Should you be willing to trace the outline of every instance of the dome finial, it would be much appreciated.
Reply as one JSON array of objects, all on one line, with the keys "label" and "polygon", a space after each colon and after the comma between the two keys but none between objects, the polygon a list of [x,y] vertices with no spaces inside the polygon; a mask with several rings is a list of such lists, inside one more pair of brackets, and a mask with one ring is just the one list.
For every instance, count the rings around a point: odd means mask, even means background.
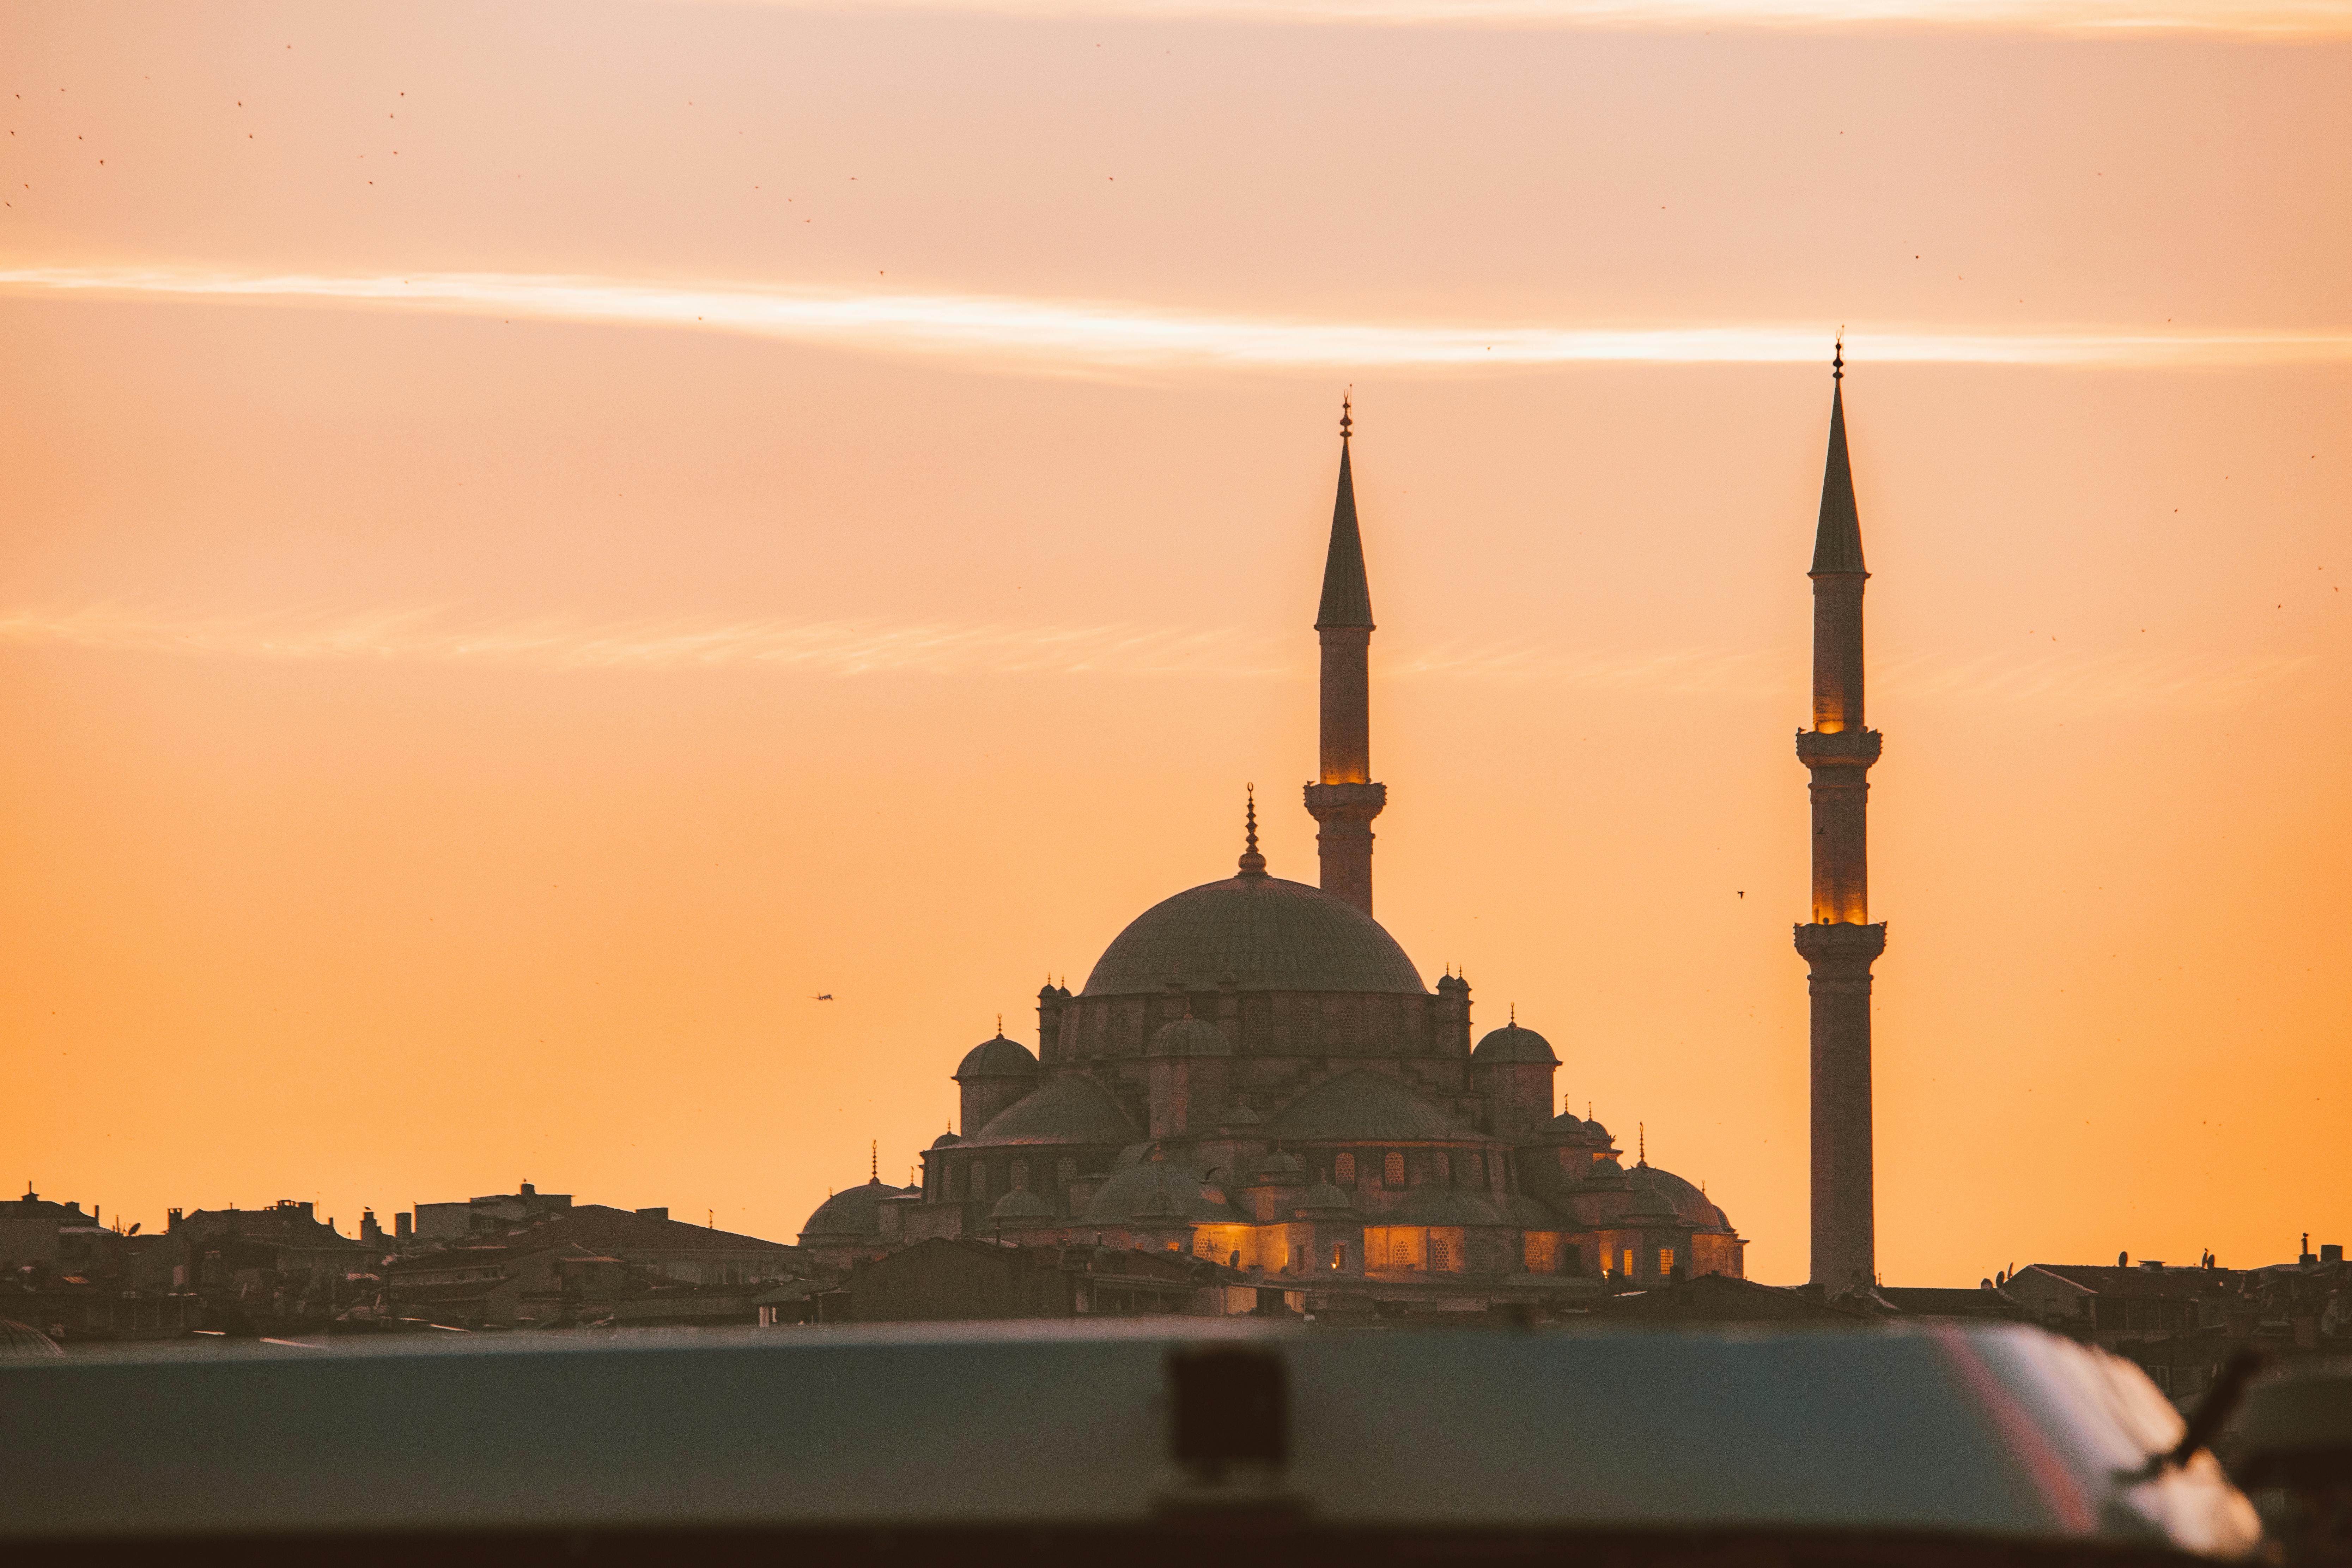
[{"label": "dome finial", "polygon": [[1508,1023],[1510,1026],[1516,1027],[1516,1005],[1514,1001],[1509,1006]]},{"label": "dome finial", "polygon": [[1646,1149],[1645,1122],[1637,1122],[1637,1164],[1646,1166]]},{"label": "dome finial", "polygon": [[1003,1016],[1000,1012],[996,1016],[996,1038],[1003,1038],[1002,1026]]},{"label": "dome finial", "polygon": [[1258,850],[1255,812],[1254,783],[1246,784],[1245,835],[1245,850],[1239,858],[1239,874],[1244,877],[1262,877],[1265,875],[1265,858]]},{"label": "dome finial", "polygon": [[878,1184],[878,1139],[870,1142],[869,1157],[869,1181]]}]

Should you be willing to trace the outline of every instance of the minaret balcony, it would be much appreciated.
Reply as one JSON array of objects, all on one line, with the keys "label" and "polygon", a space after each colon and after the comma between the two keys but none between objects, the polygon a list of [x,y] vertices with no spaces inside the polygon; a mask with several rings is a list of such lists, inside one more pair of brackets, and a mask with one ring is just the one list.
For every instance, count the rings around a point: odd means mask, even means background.
[{"label": "minaret balcony", "polygon": [[1864,728],[1837,731],[1801,731],[1796,735],[1797,754],[1803,764],[1811,769],[1825,767],[1853,767],[1867,769],[1879,760],[1883,740],[1880,731]]},{"label": "minaret balcony", "polygon": [[1307,810],[1318,822],[1330,820],[1369,822],[1385,807],[1386,785],[1381,783],[1344,783],[1340,784],[1309,784],[1305,786],[1305,803]]},{"label": "minaret balcony", "polygon": [[1794,943],[1799,952],[1816,969],[1856,966],[1864,973],[1884,952],[1886,937],[1886,923],[1836,922],[1797,923],[1793,928]]}]

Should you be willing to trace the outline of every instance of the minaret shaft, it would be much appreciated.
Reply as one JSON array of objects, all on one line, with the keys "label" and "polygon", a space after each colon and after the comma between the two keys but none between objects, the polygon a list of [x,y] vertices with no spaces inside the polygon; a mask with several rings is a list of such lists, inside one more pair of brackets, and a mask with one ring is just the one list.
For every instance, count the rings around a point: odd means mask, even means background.
[{"label": "minaret shaft", "polygon": [[1833,396],[1831,436],[1813,565],[1813,727],[1797,735],[1797,752],[1811,775],[1811,917],[1794,930],[1796,946],[1808,962],[1810,1003],[1811,1280],[1828,1289],[1866,1287],[1875,1282],[1871,969],[1885,946],[1885,926],[1869,923],[1866,811],[1869,770],[1880,754],[1882,738],[1864,722],[1864,565],[1839,385]]},{"label": "minaret shaft", "polygon": [[1330,626],[1318,629],[1320,647],[1320,744],[1319,782],[1326,784],[1365,784],[1371,781],[1369,761],[1369,645],[1370,627]]}]

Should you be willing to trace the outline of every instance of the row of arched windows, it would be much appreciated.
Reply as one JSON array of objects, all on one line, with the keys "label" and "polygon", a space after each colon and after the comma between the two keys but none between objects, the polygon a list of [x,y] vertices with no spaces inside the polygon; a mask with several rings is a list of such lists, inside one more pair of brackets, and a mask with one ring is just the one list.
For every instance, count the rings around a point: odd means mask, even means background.
[{"label": "row of arched windows", "polygon": [[[939,1197],[950,1198],[960,1195],[973,1199],[984,1199],[992,1194],[992,1185],[990,1165],[984,1159],[976,1158],[940,1167]],[[1010,1191],[1029,1191],[1032,1179],[1030,1163],[1024,1160],[1011,1161],[1004,1176]],[[1077,1180],[1078,1166],[1075,1157],[1063,1157],[1054,1166],[1055,1181],[1065,1187]]]},{"label": "row of arched windows", "polygon": [[[1506,1189],[1504,1156],[1496,1153],[1490,1161],[1475,1151],[1459,1152],[1461,1184],[1474,1188],[1491,1184],[1497,1193]],[[1402,1151],[1387,1151],[1377,1155],[1380,1185],[1393,1189],[1407,1186],[1407,1158]],[[1455,1153],[1439,1149],[1432,1152],[1428,1169],[1431,1184],[1444,1187],[1456,1184]],[[1359,1156],[1353,1152],[1342,1152],[1334,1158],[1331,1178],[1338,1185],[1353,1186],[1359,1182]]]}]

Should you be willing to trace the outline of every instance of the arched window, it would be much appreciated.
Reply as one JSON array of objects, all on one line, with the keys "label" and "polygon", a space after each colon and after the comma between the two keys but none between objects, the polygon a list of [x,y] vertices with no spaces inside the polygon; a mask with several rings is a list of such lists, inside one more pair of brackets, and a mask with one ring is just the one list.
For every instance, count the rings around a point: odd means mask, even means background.
[{"label": "arched window", "polygon": [[1429,1243],[1429,1268],[1431,1271],[1447,1270],[1451,1268],[1450,1243],[1445,1238],[1433,1237]]},{"label": "arched window", "polygon": [[1029,1184],[1029,1167],[1025,1161],[1014,1161],[1010,1167],[1010,1189],[1016,1192],[1026,1192]]},{"label": "arched window", "polygon": [[1391,1247],[1391,1266],[1399,1268],[1410,1267],[1412,1261],[1410,1246],[1406,1240],[1400,1238],[1393,1241]]},{"label": "arched window", "polygon": [[1446,1152],[1439,1151],[1433,1156],[1433,1181],[1439,1185],[1449,1185],[1451,1182],[1451,1171],[1449,1155]]},{"label": "arched window", "polygon": [[1196,1256],[1206,1258],[1214,1258],[1216,1250],[1216,1239],[1213,1234],[1205,1230],[1196,1231],[1194,1237],[1194,1251]]},{"label": "arched window", "polygon": [[1056,1182],[1066,1184],[1076,1180],[1076,1163],[1074,1158],[1066,1157],[1059,1160],[1056,1166]]},{"label": "arched window", "polygon": [[1400,1152],[1391,1151],[1385,1154],[1383,1165],[1385,1185],[1394,1188],[1402,1188],[1405,1184],[1405,1162],[1403,1154]]},{"label": "arched window", "polygon": [[1342,1185],[1354,1185],[1356,1181],[1356,1167],[1354,1155],[1350,1152],[1341,1152],[1335,1158],[1334,1177],[1337,1184]]},{"label": "arched window", "polygon": [[974,1199],[986,1198],[988,1191],[988,1175],[985,1164],[977,1161],[970,1167],[969,1194]]}]

